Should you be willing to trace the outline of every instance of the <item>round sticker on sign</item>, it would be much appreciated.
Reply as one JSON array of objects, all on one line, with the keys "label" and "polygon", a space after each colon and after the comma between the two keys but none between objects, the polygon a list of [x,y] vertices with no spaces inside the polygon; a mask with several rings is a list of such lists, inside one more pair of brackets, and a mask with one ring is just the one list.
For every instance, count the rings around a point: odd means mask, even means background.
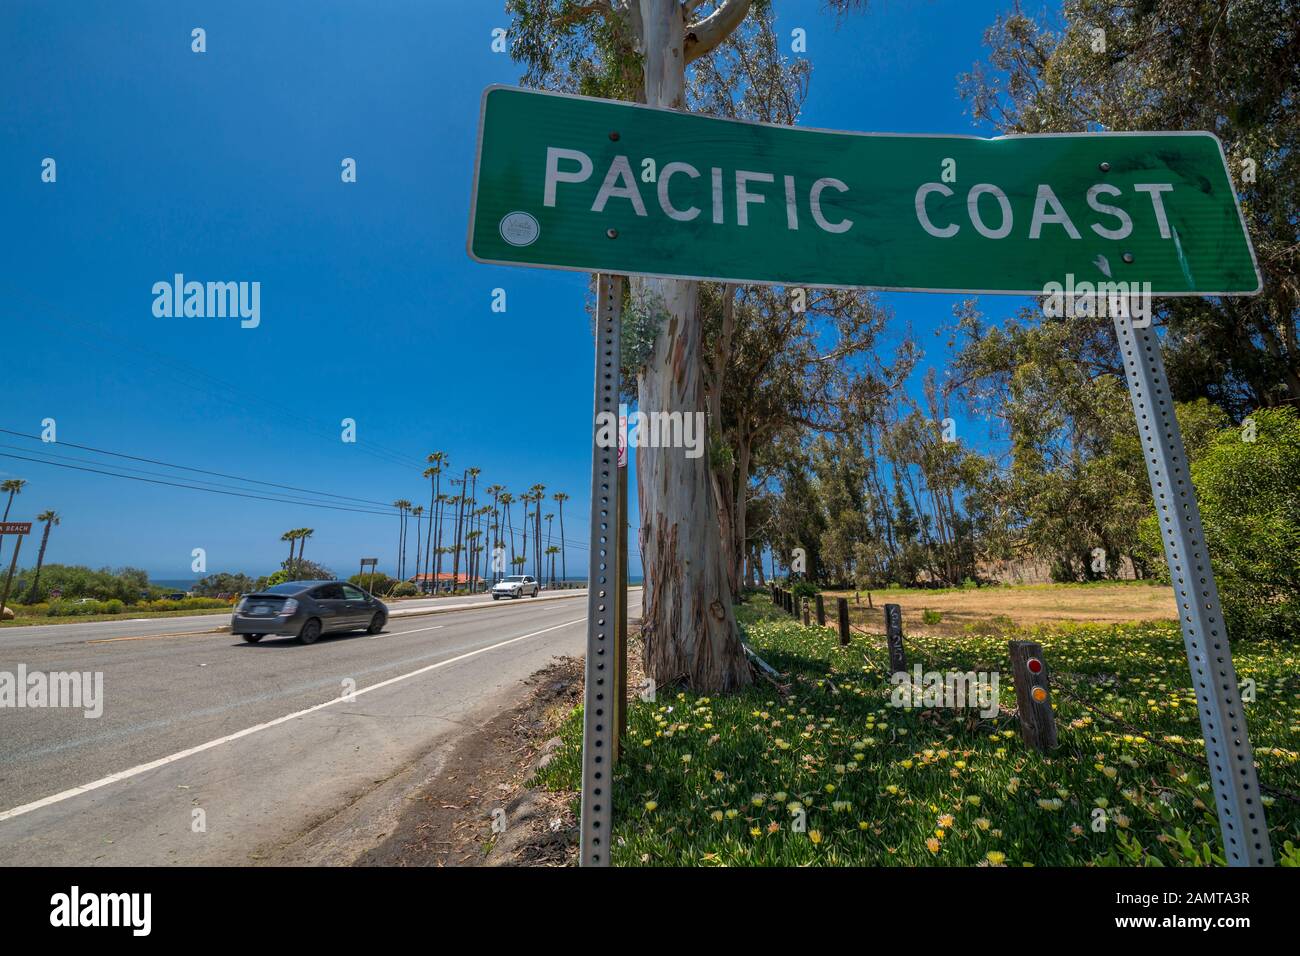
[{"label": "round sticker on sign", "polygon": [[513,212],[506,215],[500,222],[499,229],[502,238],[508,243],[514,246],[527,246],[534,242],[538,237],[540,230],[539,224],[533,216],[525,212]]}]

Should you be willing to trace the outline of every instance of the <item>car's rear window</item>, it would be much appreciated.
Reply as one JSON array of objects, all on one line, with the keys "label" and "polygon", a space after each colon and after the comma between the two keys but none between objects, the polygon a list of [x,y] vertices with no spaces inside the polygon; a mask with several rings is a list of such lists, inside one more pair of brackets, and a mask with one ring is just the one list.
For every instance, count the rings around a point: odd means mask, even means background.
[{"label": "car's rear window", "polygon": [[303,585],[296,583],[282,583],[266,588],[263,593],[278,594],[295,594],[303,590]]}]

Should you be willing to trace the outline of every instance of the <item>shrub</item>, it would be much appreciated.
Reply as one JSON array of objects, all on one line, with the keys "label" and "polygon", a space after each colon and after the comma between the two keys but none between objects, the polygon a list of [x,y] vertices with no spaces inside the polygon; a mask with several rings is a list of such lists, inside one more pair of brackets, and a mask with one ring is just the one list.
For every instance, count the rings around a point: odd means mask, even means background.
[{"label": "shrub", "polygon": [[[1300,417],[1292,407],[1255,410],[1241,426],[1219,430],[1190,468],[1199,503],[1207,547],[1212,561],[1230,637],[1239,638],[1272,635],[1294,639],[1300,636]],[[1154,514],[1142,522],[1141,533],[1148,548],[1157,553],[1162,546]],[[1169,580],[1163,562],[1155,563]]]},{"label": "shrub", "polygon": [[108,614],[118,614],[122,613],[124,606],[123,601],[116,598],[98,603],[99,604],[97,613]]},{"label": "shrub", "polygon": [[819,592],[819,588],[811,582],[801,580],[794,583],[790,589],[797,599],[806,598],[813,599]]},{"label": "shrub", "polygon": [[402,581],[394,584],[388,594],[391,597],[408,597],[417,595],[419,591],[417,587],[414,583],[407,581]]},{"label": "shrub", "polygon": [[923,623],[930,626],[938,625],[942,619],[942,613],[938,611],[934,611],[929,609],[923,609],[922,614]]}]

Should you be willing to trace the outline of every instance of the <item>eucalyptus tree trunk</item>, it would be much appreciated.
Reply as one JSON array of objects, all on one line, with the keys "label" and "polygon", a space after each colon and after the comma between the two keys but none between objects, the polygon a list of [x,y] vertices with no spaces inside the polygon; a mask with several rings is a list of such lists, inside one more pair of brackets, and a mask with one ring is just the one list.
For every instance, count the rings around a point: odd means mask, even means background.
[{"label": "eucalyptus tree trunk", "polygon": [[[689,459],[684,448],[639,447],[637,457],[641,543],[645,577],[643,617],[644,661],[647,674],[662,686],[681,679],[700,692],[713,693],[748,685],[752,678],[734,617],[728,570],[729,555],[724,555],[708,455]],[[701,328],[696,281],[635,277],[631,283],[634,304],[661,323],[652,353],[638,374],[638,403],[641,411],[678,413],[691,418],[704,412]],[[647,105],[684,110],[687,50],[686,9],[679,0],[640,0],[638,31],[643,59],[644,95]],[[750,4],[728,0],[728,15],[738,23]],[[693,31],[690,42],[699,45],[701,31]]]}]

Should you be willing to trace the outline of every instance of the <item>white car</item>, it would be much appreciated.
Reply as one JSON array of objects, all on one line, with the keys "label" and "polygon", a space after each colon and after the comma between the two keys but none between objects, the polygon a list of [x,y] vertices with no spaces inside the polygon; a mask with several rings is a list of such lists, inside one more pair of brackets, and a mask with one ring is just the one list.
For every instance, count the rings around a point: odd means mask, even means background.
[{"label": "white car", "polygon": [[505,578],[491,587],[491,593],[493,600],[498,600],[503,597],[518,598],[526,595],[535,597],[539,593],[540,584],[534,577],[526,575],[513,575]]}]

